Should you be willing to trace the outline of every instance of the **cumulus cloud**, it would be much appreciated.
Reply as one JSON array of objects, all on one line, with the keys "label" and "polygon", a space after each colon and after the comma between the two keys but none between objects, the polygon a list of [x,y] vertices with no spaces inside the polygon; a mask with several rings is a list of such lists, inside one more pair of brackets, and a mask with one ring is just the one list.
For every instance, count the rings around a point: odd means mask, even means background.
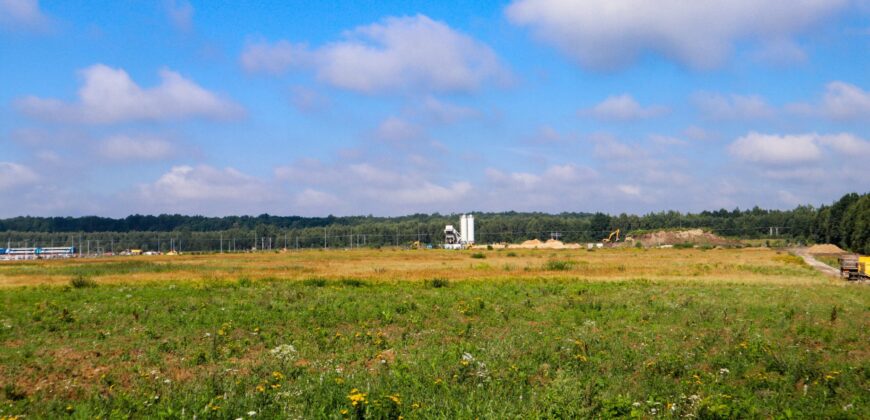
[{"label": "cumulus cloud", "polygon": [[859,87],[843,82],[832,82],[827,85],[822,105],[823,112],[829,116],[838,119],[870,119],[870,92],[864,90]]},{"label": "cumulus cloud", "polygon": [[247,72],[257,72],[274,74],[275,75],[284,73],[291,67],[296,66],[309,65],[312,58],[307,46],[303,44],[294,44],[284,39],[273,44],[270,44],[265,42],[253,43],[247,45],[240,58],[241,65]]},{"label": "cumulus cloud", "polygon": [[47,29],[50,23],[50,19],[41,11],[38,0],[0,0],[0,25],[5,28],[31,30],[41,31]]},{"label": "cumulus cloud", "polygon": [[704,118],[715,120],[748,120],[769,118],[774,116],[775,112],[773,108],[767,104],[764,98],[758,95],[740,95],[734,94],[726,95],[710,92],[697,92],[692,97],[692,101],[695,106],[702,114]]},{"label": "cumulus cloud", "polygon": [[102,64],[96,64],[81,71],[84,82],[78,93],[78,102],[69,103],[56,99],[47,99],[31,96],[19,99],[17,103],[18,109],[26,114],[40,119],[91,124],[107,124],[143,120],[159,121],[174,120],[196,117],[215,119],[229,119],[238,117],[244,113],[240,106],[211,92],[171,70],[164,69],[159,72],[161,83],[157,86],[150,88],[143,88],[136,84],[124,70],[112,68]]},{"label": "cumulus cloud", "polygon": [[283,40],[273,44],[257,43],[248,45],[241,56],[242,67],[253,72],[281,73],[293,67],[311,68],[319,80],[340,88],[366,93],[405,92],[415,91],[436,92],[463,92],[477,89],[486,82],[504,80],[506,73],[492,49],[480,42],[451,28],[446,24],[421,15],[410,17],[391,17],[370,25],[358,27],[344,33],[343,39],[312,49]]},{"label": "cumulus cloud", "polygon": [[33,184],[39,180],[39,176],[35,171],[28,167],[14,162],[0,162],[0,191],[5,191],[22,186]]},{"label": "cumulus cloud", "polygon": [[582,116],[588,115],[601,120],[618,121],[628,121],[646,119],[661,116],[666,114],[670,111],[667,107],[659,106],[652,106],[642,107],[631,95],[623,94],[622,95],[610,96],[600,103],[591,108],[579,110],[578,114]]},{"label": "cumulus cloud", "polygon": [[263,196],[265,192],[262,182],[233,168],[221,169],[206,165],[194,166],[173,166],[170,171],[164,174],[152,184],[140,186],[139,192],[144,198],[163,201],[174,200],[200,200],[204,201],[217,200],[237,200],[242,201],[256,199]]},{"label": "cumulus cloud", "polygon": [[847,133],[828,135],[822,135],[815,133],[792,135],[761,134],[756,132],[752,132],[735,140],[729,147],[729,151],[732,155],[741,160],[754,163],[772,165],[790,165],[817,162],[823,158],[825,149],[829,149],[847,157],[870,157],[870,142]]},{"label": "cumulus cloud", "polygon": [[125,161],[134,160],[159,160],[172,156],[175,150],[172,144],[168,141],[159,137],[149,136],[114,135],[102,141],[98,148],[100,155],[108,159]]},{"label": "cumulus cloud", "polygon": [[165,7],[167,15],[171,23],[180,31],[188,32],[192,30],[193,26],[194,7],[186,0],[165,0]]},{"label": "cumulus cloud", "polygon": [[804,163],[818,160],[823,155],[816,143],[816,135],[769,135],[753,132],[737,139],[729,147],[730,154],[744,161],[767,164],[791,164]]},{"label": "cumulus cloud", "polygon": [[847,7],[850,0],[775,0],[758,2],[753,0],[697,0],[693,1],[673,0],[650,1],[642,0],[516,0],[506,8],[506,16],[514,24],[530,28],[536,37],[554,46],[584,66],[596,69],[612,69],[626,66],[648,51],[659,54],[695,68],[706,69],[722,65],[738,42],[745,41],[767,44],[774,41],[789,42],[793,37]]},{"label": "cumulus cloud", "polygon": [[314,206],[310,203],[296,202],[297,207],[305,207],[311,211],[359,214],[366,212],[375,212],[393,214],[422,211],[426,208],[457,209],[459,204],[470,196],[472,184],[466,181],[440,182],[432,178],[425,172],[380,167],[368,162],[346,163],[325,163],[318,160],[308,159],[298,161],[290,165],[282,166],[275,169],[275,179],[291,189],[300,190],[296,195],[297,200],[303,197],[314,198],[330,207]]}]

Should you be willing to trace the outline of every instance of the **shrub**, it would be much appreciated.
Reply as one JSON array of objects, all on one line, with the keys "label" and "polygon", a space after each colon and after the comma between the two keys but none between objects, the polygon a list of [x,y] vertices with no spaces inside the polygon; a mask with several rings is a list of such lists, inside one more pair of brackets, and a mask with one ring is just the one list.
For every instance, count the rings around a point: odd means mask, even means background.
[{"label": "shrub", "polygon": [[493,246],[491,245],[487,245],[487,250],[493,250]]},{"label": "shrub", "polygon": [[85,288],[90,288],[98,286],[94,281],[89,278],[82,275],[78,275],[70,281],[70,285],[74,288],[78,289]]},{"label": "shrub", "polygon": [[478,259],[485,259],[486,257],[487,256],[483,253],[473,253],[472,255],[471,253],[471,258]]},{"label": "shrub", "polygon": [[569,261],[553,260],[544,263],[544,269],[550,271],[565,271],[569,270],[573,267],[574,263]]},{"label": "shrub", "polygon": [[366,285],[366,283],[365,282],[358,279],[341,279],[341,284],[352,287],[360,287]]},{"label": "shrub", "polygon": [[448,279],[438,278],[433,278],[435,279],[426,280],[424,283],[429,287],[435,288],[439,288],[448,287],[449,285],[449,281]]},{"label": "shrub", "polygon": [[689,249],[694,247],[695,246],[691,243],[685,242],[687,243],[681,243],[675,244],[674,243],[673,248],[678,249]]},{"label": "shrub", "polygon": [[506,254],[507,257],[515,257],[518,255],[515,252],[511,251]]},{"label": "shrub", "polygon": [[320,278],[311,278],[303,280],[303,284],[307,286],[318,287],[324,287],[327,283],[328,282],[324,279]]}]

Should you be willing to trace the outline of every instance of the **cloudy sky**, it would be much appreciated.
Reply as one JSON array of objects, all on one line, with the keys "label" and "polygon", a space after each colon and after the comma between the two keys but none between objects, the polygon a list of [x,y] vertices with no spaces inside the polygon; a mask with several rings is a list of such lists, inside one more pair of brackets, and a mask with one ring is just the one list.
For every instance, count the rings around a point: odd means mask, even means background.
[{"label": "cloudy sky", "polygon": [[334,215],[475,211],[593,211],[641,213],[671,209],[686,211],[740,207],[791,208],[799,204],[825,204],[848,192],[870,191],[870,0],[685,0],[341,1],[276,1],[234,2],[171,0],[52,1],[0,0],[0,217],[20,215],[126,215],[132,213]]}]

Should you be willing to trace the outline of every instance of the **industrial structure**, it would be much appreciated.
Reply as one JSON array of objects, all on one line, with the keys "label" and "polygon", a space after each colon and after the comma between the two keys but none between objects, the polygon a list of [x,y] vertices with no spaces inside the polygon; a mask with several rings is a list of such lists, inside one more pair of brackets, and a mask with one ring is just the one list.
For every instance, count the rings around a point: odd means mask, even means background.
[{"label": "industrial structure", "polygon": [[460,249],[472,246],[475,241],[475,234],[474,219],[473,215],[462,214],[460,217],[460,227],[458,230],[452,225],[446,225],[444,232],[445,236],[444,245],[444,249]]}]

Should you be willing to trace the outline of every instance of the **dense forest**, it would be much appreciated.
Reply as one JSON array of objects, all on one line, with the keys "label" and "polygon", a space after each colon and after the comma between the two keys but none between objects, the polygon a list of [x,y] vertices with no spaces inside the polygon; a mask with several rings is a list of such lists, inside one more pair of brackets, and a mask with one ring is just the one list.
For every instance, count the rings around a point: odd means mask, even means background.
[{"label": "dense forest", "polygon": [[[147,216],[133,215],[119,219],[92,216],[82,217],[18,217],[0,220],[0,246],[41,246],[72,245],[94,252],[116,251],[131,248],[166,251],[171,249],[190,251],[296,248],[405,245],[418,240],[424,243],[440,243],[445,224],[458,225],[458,215],[443,215],[435,213],[393,217],[354,216],[350,217],[306,217],[273,215],[213,217],[174,215]],[[639,215],[591,213],[475,213],[478,243],[515,242],[530,239],[547,239],[556,233],[563,241],[580,242],[598,241],[616,228],[629,232],[658,229],[703,228],[728,237],[781,239],[798,243],[832,243],[849,250],[870,254],[870,194],[851,193],[832,204],[819,207],[800,206],[792,210],[734,209],[685,214],[673,211]]]}]

